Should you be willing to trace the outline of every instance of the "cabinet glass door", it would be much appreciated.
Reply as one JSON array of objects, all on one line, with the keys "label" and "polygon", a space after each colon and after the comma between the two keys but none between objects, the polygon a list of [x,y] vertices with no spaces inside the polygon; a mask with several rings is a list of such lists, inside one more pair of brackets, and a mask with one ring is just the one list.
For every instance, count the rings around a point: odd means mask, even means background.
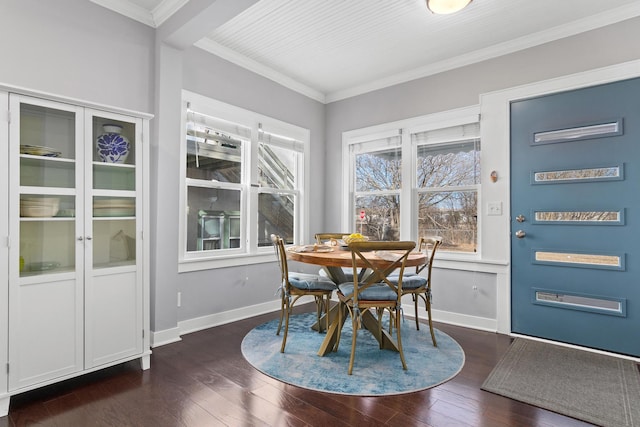
[{"label": "cabinet glass door", "polygon": [[106,117],[98,113],[91,118],[92,139],[95,143],[92,155],[92,173],[91,212],[86,213],[93,218],[93,256],[92,260],[93,268],[97,269],[136,264],[136,193],[137,187],[136,152],[136,122],[112,116]]},{"label": "cabinet glass door", "polygon": [[14,390],[83,370],[83,289],[82,285],[83,239],[83,193],[77,189],[83,177],[82,108],[60,103],[11,94],[10,99],[11,120],[9,129],[10,143],[10,196],[9,213],[11,228],[9,303],[9,389]]},{"label": "cabinet glass door", "polygon": [[19,189],[20,245],[20,277],[56,273],[75,270],[76,260],[76,208],[77,202],[76,185],[77,167],[76,139],[79,129],[76,111],[69,111],[46,105],[37,105],[26,102],[19,102]]},{"label": "cabinet glass door", "polygon": [[85,368],[92,368],[134,355],[142,352],[142,270],[139,266],[141,247],[142,208],[139,196],[141,192],[141,120],[123,115],[88,109],[85,122],[87,145],[93,148],[86,154],[88,167],[85,173],[86,229],[91,231],[91,244],[87,246],[85,253],[85,323]]}]

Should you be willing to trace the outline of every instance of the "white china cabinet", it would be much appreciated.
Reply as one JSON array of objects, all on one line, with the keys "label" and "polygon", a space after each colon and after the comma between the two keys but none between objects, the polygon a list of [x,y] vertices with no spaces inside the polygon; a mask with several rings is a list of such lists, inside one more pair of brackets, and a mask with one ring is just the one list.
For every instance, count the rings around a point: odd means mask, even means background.
[{"label": "white china cabinet", "polygon": [[[145,231],[146,199],[144,178],[148,155],[148,117],[100,109],[92,105],[78,105],[20,94],[9,93],[4,95],[8,101],[9,121],[8,136],[0,135],[0,141],[8,142],[8,322],[6,391],[3,402],[7,407],[11,395],[115,364],[140,358],[143,370],[149,368],[148,255]],[[116,145],[97,149],[98,138]]]}]

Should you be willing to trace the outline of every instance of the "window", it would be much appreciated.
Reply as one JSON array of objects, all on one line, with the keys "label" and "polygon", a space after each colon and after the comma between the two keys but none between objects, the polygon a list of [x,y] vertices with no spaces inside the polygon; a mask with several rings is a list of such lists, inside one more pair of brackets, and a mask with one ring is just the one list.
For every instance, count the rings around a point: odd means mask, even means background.
[{"label": "window", "polygon": [[400,145],[401,141],[399,136],[392,137],[355,144],[351,147],[354,160],[355,186],[353,203],[355,208],[356,230],[374,240],[399,240],[400,227],[400,200],[402,155]]},{"label": "window", "polygon": [[298,172],[302,167],[302,154],[295,149],[297,142],[293,139],[267,132],[260,129],[259,136],[258,175],[259,179],[258,196],[258,246],[272,246],[270,235],[274,233],[280,235],[287,244],[295,241],[294,230],[297,201],[300,197],[300,190],[297,186]]},{"label": "window", "polygon": [[186,252],[205,251],[218,251],[226,249],[243,248],[242,234],[240,224],[242,200],[246,198],[246,188],[242,179],[247,149],[251,140],[251,128],[217,119],[191,109],[187,110],[186,136],[186,155],[187,231]]},{"label": "window", "polygon": [[[185,137],[182,149],[184,202],[181,218],[183,247],[181,261],[189,263],[200,262],[200,266],[188,270],[213,267],[205,261],[245,257],[249,255],[272,254],[270,237],[271,233],[280,234],[287,243],[295,243],[303,233],[304,203],[303,197],[305,154],[310,134],[307,130],[188,92],[184,91],[184,121]],[[234,265],[228,262],[220,265]]]},{"label": "window", "polygon": [[412,145],[416,147],[417,161],[416,173],[418,236],[439,235],[444,239],[440,250],[463,252],[477,252],[478,193],[480,181],[480,151],[479,124],[475,123],[447,128],[415,133],[411,134]]},{"label": "window", "polygon": [[480,128],[477,111],[474,107],[344,133],[344,145],[347,158],[349,179],[345,189],[347,197],[347,214],[342,221],[346,224],[345,230],[355,230],[376,240],[414,240],[419,236],[439,235],[443,237],[442,251],[465,253],[476,253],[478,246],[478,214],[480,183]]}]

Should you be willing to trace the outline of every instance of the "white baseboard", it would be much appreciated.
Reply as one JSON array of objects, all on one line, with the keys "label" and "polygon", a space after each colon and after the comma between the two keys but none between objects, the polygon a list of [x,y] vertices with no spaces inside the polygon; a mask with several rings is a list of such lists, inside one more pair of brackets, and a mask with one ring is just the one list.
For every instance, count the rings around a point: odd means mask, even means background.
[{"label": "white baseboard", "polygon": [[[433,321],[479,330],[481,330],[495,333],[497,330],[497,320],[493,319],[461,314],[460,313],[432,310],[432,315]],[[426,318],[426,312],[425,315],[419,314],[419,318]]]},{"label": "white baseboard", "polygon": [[[178,322],[178,327],[156,332],[152,332],[151,341],[151,346],[156,347],[180,341],[182,335],[225,324],[249,318],[258,315],[274,312],[280,310],[280,300],[276,300],[259,304],[186,320]],[[444,311],[432,310],[433,320],[439,322],[464,327],[491,332],[497,332],[497,323],[496,319],[485,318]],[[310,298],[306,302],[303,297],[296,305],[314,301]],[[419,317],[426,320],[426,313],[420,312]]]},{"label": "white baseboard", "polygon": [[178,327],[160,331],[151,331],[150,344],[152,348],[172,343],[181,341],[180,329]]},{"label": "white baseboard", "polygon": [[[161,331],[152,332],[151,341],[151,346],[155,347],[181,341],[182,335],[221,325],[280,310],[280,300],[275,300],[268,302],[209,315],[196,318],[179,321],[177,327]],[[303,304],[305,301],[301,299],[298,304]]]},{"label": "white baseboard", "polygon": [[276,300],[268,302],[223,312],[186,320],[178,322],[178,327],[182,335],[221,325],[275,311],[280,310],[280,300]]}]

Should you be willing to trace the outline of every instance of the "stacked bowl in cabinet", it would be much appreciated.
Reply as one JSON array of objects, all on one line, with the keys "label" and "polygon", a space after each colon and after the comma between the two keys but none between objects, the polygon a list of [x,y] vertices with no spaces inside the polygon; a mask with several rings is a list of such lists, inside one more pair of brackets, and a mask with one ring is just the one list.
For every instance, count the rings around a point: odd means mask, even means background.
[{"label": "stacked bowl in cabinet", "polygon": [[95,200],[93,207],[93,215],[96,217],[116,217],[135,216],[135,200],[132,198],[111,198],[107,199]]},{"label": "stacked bowl in cabinet", "polygon": [[58,197],[22,197],[20,200],[20,217],[53,217],[58,213],[60,200]]}]

